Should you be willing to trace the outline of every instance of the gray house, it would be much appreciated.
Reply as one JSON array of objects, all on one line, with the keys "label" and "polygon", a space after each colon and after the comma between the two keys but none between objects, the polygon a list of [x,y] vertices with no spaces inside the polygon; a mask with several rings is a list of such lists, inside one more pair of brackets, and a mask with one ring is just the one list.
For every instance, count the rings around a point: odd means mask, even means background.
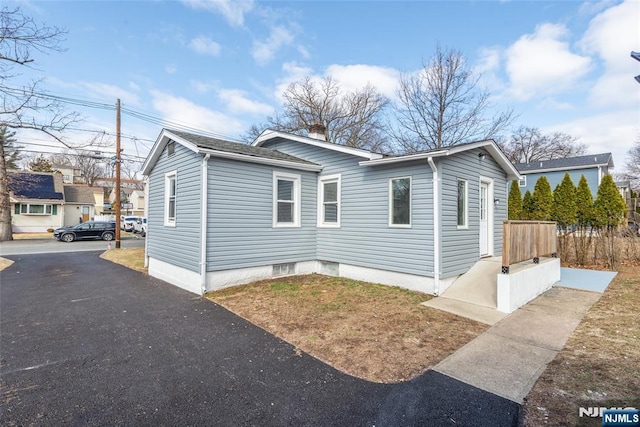
[{"label": "gray house", "polygon": [[605,175],[609,174],[614,165],[611,153],[601,153],[567,158],[538,161],[527,163],[516,164],[515,167],[522,176],[520,180],[520,188],[522,195],[527,191],[533,193],[537,180],[542,176],[546,176],[550,184],[552,190],[560,183],[564,177],[565,173],[569,173],[573,183],[577,186],[582,176],[584,175],[591,190],[593,198],[595,198],[602,179]]},{"label": "gray house", "polygon": [[212,290],[265,278],[296,274],[321,273],[398,286],[438,295],[482,257],[501,254],[502,222],[507,216],[507,182],[521,177],[493,141],[489,140],[404,156],[389,156],[326,142],[322,131],[314,130],[306,137],[268,130],[249,145],[165,129],[160,134],[143,167],[148,183],[148,233],[146,250],[149,274],[196,293]]}]

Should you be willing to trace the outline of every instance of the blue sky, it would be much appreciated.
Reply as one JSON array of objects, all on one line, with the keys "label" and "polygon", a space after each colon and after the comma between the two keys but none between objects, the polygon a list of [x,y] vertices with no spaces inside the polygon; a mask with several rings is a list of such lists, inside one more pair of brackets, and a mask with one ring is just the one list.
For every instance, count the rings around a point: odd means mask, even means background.
[{"label": "blue sky", "polygon": [[[126,108],[235,139],[278,110],[280,95],[288,84],[305,76],[323,77],[332,74],[347,90],[371,83],[392,99],[400,74],[417,72],[433,52],[436,44],[460,50],[481,77],[497,108],[513,108],[519,116],[515,125],[535,126],[546,132],[559,131],[578,137],[592,153],[613,152],[616,172],[623,171],[627,151],[640,134],[640,85],[632,79],[640,73],[640,64],[629,57],[630,51],[640,51],[640,1],[579,2],[575,1],[532,2],[514,1],[367,1],[253,2],[185,0],[181,1],[64,1],[22,1],[4,4],[19,5],[23,12],[47,24],[68,29],[64,53],[36,56],[37,69],[23,73],[22,79],[43,78],[43,88],[54,94],[114,105],[117,97]],[[122,139],[126,154],[145,156],[162,127],[123,114],[122,134],[137,137]],[[78,128],[115,132],[115,114],[110,110],[80,109],[86,120]],[[43,144],[44,136],[22,133],[23,141]],[[75,132],[71,137],[80,143],[92,136],[87,132]],[[41,151],[55,151],[39,145]]]}]

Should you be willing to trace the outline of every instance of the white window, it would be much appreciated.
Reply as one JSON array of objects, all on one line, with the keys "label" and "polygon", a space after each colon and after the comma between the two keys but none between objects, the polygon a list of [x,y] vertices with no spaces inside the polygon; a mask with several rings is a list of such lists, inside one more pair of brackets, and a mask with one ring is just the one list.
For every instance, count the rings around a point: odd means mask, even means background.
[{"label": "white window", "polygon": [[462,180],[458,179],[457,182],[457,224],[458,228],[468,228],[468,183],[466,180]]},{"label": "white window", "polygon": [[399,177],[397,178],[391,178],[389,182],[389,226],[398,227],[411,227],[411,177]]},{"label": "white window", "polygon": [[318,194],[318,226],[325,227],[340,227],[341,195],[341,175],[337,174],[338,175],[322,176],[319,179]]},{"label": "white window", "polygon": [[526,187],[527,183],[526,175],[523,175],[521,179],[519,179],[519,186],[522,187]]},{"label": "white window", "polygon": [[14,212],[15,214],[34,215],[57,215],[57,206],[48,204],[16,204]]},{"label": "white window", "polygon": [[165,174],[165,206],[164,225],[169,226],[176,227],[177,199],[177,171],[173,171]]},{"label": "white window", "polygon": [[300,227],[300,184],[301,180],[300,175],[274,172],[273,177],[273,227]]}]

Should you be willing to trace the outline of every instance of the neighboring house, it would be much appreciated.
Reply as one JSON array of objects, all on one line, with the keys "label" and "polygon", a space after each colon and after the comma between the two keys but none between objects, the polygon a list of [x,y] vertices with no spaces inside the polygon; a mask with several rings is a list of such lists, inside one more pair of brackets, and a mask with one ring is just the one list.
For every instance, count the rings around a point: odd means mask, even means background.
[{"label": "neighboring house", "polygon": [[132,215],[137,216],[145,216],[145,195],[144,191],[140,190],[133,190],[129,197],[129,202],[131,206],[130,211]]},{"label": "neighboring house", "polygon": [[594,200],[596,197],[598,188],[603,177],[608,174],[614,166],[611,152],[567,158],[538,161],[527,163],[516,164],[515,167],[522,176],[520,180],[520,190],[523,195],[528,191],[533,192],[537,181],[542,175],[546,176],[553,191],[557,185],[561,183],[565,173],[569,173],[574,185],[578,185],[582,175],[586,178],[592,193]]},{"label": "neighboring house", "polygon": [[103,193],[104,191],[102,187],[92,187],[81,185],[64,185],[64,225],[67,226],[78,224],[78,223],[88,221],[97,215],[102,213],[103,205]]},{"label": "neighboring house", "polygon": [[507,217],[507,181],[521,178],[493,140],[488,140],[410,155],[394,157],[326,142],[322,130],[315,129],[306,137],[266,130],[251,145],[247,145],[165,129],[160,134],[143,167],[143,173],[148,179],[148,232],[146,252],[148,258],[149,274],[196,293],[270,277],[295,274],[318,273],[347,277],[438,294],[482,257],[502,254],[502,223]]},{"label": "neighboring house", "polygon": [[44,232],[52,228],[62,227],[64,215],[63,209],[64,201],[62,175],[55,173],[41,173],[22,171],[8,171],[13,232]]},{"label": "neighboring house", "polygon": [[64,184],[80,184],[85,183],[84,178],[80,169],[67,164],[53,164],[52,167],[55,171],[59,172],[62,176]]}]

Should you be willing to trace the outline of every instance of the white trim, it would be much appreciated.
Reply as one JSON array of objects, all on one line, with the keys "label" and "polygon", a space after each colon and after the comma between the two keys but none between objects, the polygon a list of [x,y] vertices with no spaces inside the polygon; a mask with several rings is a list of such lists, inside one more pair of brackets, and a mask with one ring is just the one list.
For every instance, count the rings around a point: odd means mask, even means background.
[{"label": "white trim", "polygon": [[370,160],[382,158],[382,154],[372,152],[365,150],[319,140],[292,134],[267,129],[260,134],[252,143],[251,146],[260,147],[268,141],[276,138],[280,138],[294,141],[318,147],[366,158]]},{"label": "white trim", "polygon": [[[164,226],[169,227],[176,227],[177,219],[177,169],[169,172],[165,173],[164,180]],[[174,215],[173,222],[169,218],[169,202],[170,194],[169,190],[170,188],[169,184],[172,177],[175,181],[174,207]]]},{"label": "white trim", "polygon": [[208,164],[210,156],[209,153],[202,158],[201,177],[201,208],[200,213],[201,217],[200,244],[200,274],[201,292],[203,295],[206,291],[207,251],[208,206]]},{"label": "white trim", "polygon": [[[318,188],[317,223],[317,227],[326,228],[340,228],[341,224],[341,182],[341,174],[334,174],[332,175],[318,176]],[[335,182],[337,183],[337,222],[330,222],[328,223],[324,221],[324,184]]]},{"label": "white trim", "polygon": [[409,155],[389,157],[358,162],[360,166],[373,166],[418,160],[453,155],[462,152],[484,147],[492,157],[501,167],[507,173],[507,180],[520,179],[520,173],[499,148],[493,140],[485,140],[472,143],[455,146],[451,146],[444,149],[423,153]]},{"label": "white trim", "polygon": [[432,172],[433,213],[433,248],[434,282],[434,287],[433,294],[437,296],[441,293],[440,286],[440,249],[441,245],[440,238],[440,218],[441,214],[440,209],[439,172],[432,158],[430,156],[427,160]]},{"label": "white trim", "polygon": [[[282,172],[277,171],[273,171],[273,176],[272,195],[273,199],[272,224],[273,228],[284,228],[301,227],[301,175]],[[293,213],[294,218],[292,223],[279,223],[277,220],[278,208],[277,188],[278,180],[285,180],[293,182],[293,202],[294,206]]]},{"label": "white trim", "polygon": [[479,254],[484,257],[489,256],[493,256],[494,252],[494,234],[495,208],[494,201],[495,197],[494,184],[494,179],[480,175],[479,180],[480,185],[484,183],[487,185],[487,202],[487,240],[488,252],[485,254]]},{"label": "white trim", "polygon": [[274,166],[285,167],[299,170],[319,172],[323,169],[323,166],[315,164],[308,164],[291,161],[267,158],[237,153],[233,153],[210,149],[201,148],[197,151],[202,154],[207,154],[215,157],[241,161],[245,162],[256,163]]},{"label": "white trim", "polygon": [[601,168],[603,165],[608,167],[608,163],[604,163],[602,164],[597,164],[581,165],[569,167],[540,168],[539,169],[522,171],[518,172],[522,175],[525,175],[537,173],[541,173],[543,174],[549,172],[565,171],[574,170],[590,169]]},{"label": "white trim", "polygon": [[[461,230],[465,230],[469,229],[469,188],[467,179],[456,178],[456,221],[457,229]],[[465,220],[463,225],[458,225],[458,204],[459,200],[458,193],[458,183],[463,181],[465,185],[464,192],[465,190],[464,211],[465,209],[464,216],[464,220]]]},{"label": "white trim", "polygon": [[[412,182],[412,176],[400,176],[389,178],[388,191],[388,227],[393,228],[412,228],[412,193],[413,189]],[[393,184],[392,184],[394,180],[400,180],[403,179],[409,179],[409,224],[397,224],[393,223]]]}]

